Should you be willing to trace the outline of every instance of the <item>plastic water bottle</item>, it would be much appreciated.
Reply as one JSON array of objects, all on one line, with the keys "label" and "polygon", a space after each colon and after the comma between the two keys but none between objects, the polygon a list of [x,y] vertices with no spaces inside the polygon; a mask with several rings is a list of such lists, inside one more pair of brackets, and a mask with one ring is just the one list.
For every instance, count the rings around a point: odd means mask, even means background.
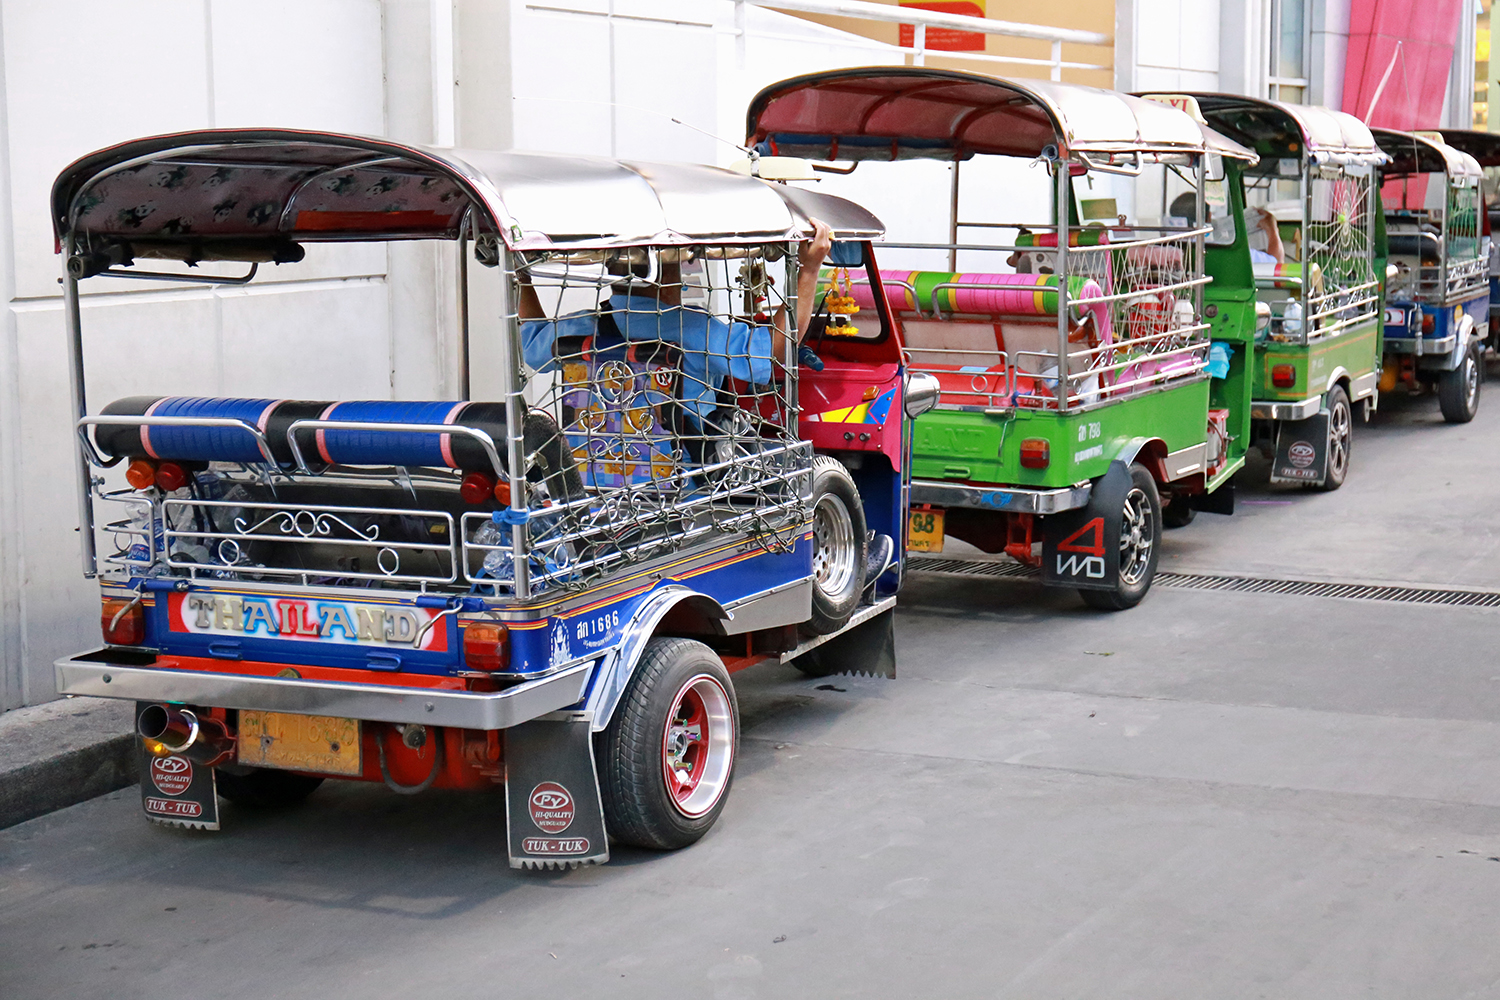
[{"label": "plastic water bottle", "polygon": [[154,539],[156,551],[161,551],[164,544],[164,521],[159,515],[153,518],[154,508],[132,505],[128,522],[129,527],[142,534],[129,536],[132,540],[126,555],[127,559],[134,563],[149,563],[152,559],[152,544]]},{"label": "plastic water bottle", "polygon": [[[510,552],[498,550],[489,550],[484,552],[483,573],[499,582],[508,584],[514,575],[513,559]],[[494,545],[509,544],[508,532],[503,532],[500,526],[491,521],[484,521],[473,534],[472,545]]]},{"label": "plastic water bottle", "polygon": [[1303,327],[1303,320],[1302,307],[1296,299],[1290,299],[1283,313],[1281,327],[1282,335],[1290,337],[1296,337],[1301,335]]}]

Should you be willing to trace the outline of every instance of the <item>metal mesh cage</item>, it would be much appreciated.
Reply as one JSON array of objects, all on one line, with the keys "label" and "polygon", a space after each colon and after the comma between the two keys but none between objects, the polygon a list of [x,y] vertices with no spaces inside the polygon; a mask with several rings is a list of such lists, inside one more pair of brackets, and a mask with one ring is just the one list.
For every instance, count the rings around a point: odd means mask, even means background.
[{"label": "metal mesh cage", "polygon": [[743,533],[766,551],[788,551],[805,523],[811,447],[798,439],[795,366],[788,363],[786,333],[795,321],[796,248],[772,244],[760,246],[699,246],[557,254],[508,254],[506,263],[518,308],[513,320],[521,356],[518,383],[529,414],[544,417],[553,437],[528,444],[525,496],[511,497],[511,514],[464,516],[468,581],[481,587],[507,591],[523,573],[532,589],[580,587],[628,564],[665,553],[707,536]]}]

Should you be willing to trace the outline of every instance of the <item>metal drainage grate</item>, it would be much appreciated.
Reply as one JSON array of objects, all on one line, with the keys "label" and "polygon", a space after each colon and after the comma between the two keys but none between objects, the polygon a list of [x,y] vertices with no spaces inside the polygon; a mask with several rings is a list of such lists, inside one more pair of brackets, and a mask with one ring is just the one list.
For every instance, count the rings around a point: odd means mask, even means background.
[{"label": "metal drainage grate", "polygon": [[[1226,592],[1300,596],[1468,607],[1500,607],[1500,592],[1382,585],[1321,582],[1197,574],[1159,571],[1153,581],[1156,586]],[[996,578],[1025,578],[1038,576],[1038,570],[1013,561],[972,560],[913,556],[909,563],[910,570],[917,572]]]}]

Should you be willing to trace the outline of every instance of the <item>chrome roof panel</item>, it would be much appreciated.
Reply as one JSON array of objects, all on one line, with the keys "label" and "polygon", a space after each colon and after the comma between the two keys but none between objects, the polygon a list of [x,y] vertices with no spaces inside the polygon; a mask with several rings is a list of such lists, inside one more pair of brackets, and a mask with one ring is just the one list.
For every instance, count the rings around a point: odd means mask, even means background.
[{"label": "chrome roof panel", "polygon": [[878,219],[844,199],[806,193],[711,166],[633,161],[550,153],[436,148],[356,135],[272,129],[227,129],[134,139],[87,155],[65,169],[53,184],[52,207],[55,235],[127,240],[135,247],[170,246],[173,253],[205,253],[201,258],[252,259],[270,243],[457,238],[465,213],[472,212],[478,231],[496,233],[513,249],[717,242],[743,243],[802,238],[810,234],[809,203],[846,239],[882,233]]},{"label": "chrome roof panel", "polygon": [[1455,180],[1462,180],[1465,186],[1472,186],[1482,178],[1483,170],[1475,157],[1445,141],[1438,141],[1424,134],[1376,128],[1371,132],[1380,148],[1392,160],[1387,169],[1394,173],[1443,171],[1450,179],[1450,184]]},{"label": "chrome roof panel", "polygon": [[782,80],[760,91],[747,110],[747,133],[753,142],[772,141],[786,152],[832,159],[966,158],[977,153],[1035,157],[1049,144],[1069,152],[1102,153],[1145,151],[1199,153],[1231,148],[1235,144],[1222,136],[1217,150],[1195,120],[1179,110],[1114,91],[1063,83],[1007,79],[951,70],[884,66],[830,71]]},{"label": "chrome roof panel", "polygon": [[1365,124],[1353,115],[1317,106],[1299,105],[1229,94],[1192,92],[1209,125],[1255,150],[1264,160],[1305,155],[1313,161],[1357,165],[1380,165],[1386,160]]}]

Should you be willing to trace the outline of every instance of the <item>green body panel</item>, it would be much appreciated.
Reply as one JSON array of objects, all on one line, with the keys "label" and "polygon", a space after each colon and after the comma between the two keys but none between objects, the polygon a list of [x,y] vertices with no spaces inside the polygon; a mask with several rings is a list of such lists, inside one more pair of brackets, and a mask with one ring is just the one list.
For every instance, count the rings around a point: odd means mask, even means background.
[{"label": "green body panel", "polygon": [[[1102,476],[1111,462],[1132,442],[1160,439],[1171,452],[1204,442],[1209,391],[1207,378],[1080,411],[1019,408],[991,413],[935,409],[915,419],[913,430],[912,472],[913,478],[1036,488],[1059,488]],[[1046,469],[1027,469],[1020,466],[1020,442],[1031,437],[1049,441],[1050,463]]]},{"label": "green body panel", "polygon": [[[1329,378],[1341,368],[1351,377],[1357,377],[1377,370],[1381,343],[1380,321],[1377,317],[1357,327],[1347,329],[1334,336],[1305,345],[1266,343],[1256,348],[1254,396],[1256,400],[1279,401],[1296,401],[1327,392]],[[1276,388],[1271,381],[1272,366],[1291,363],[1297,371],[1295,384],[1287,388]]]}]

